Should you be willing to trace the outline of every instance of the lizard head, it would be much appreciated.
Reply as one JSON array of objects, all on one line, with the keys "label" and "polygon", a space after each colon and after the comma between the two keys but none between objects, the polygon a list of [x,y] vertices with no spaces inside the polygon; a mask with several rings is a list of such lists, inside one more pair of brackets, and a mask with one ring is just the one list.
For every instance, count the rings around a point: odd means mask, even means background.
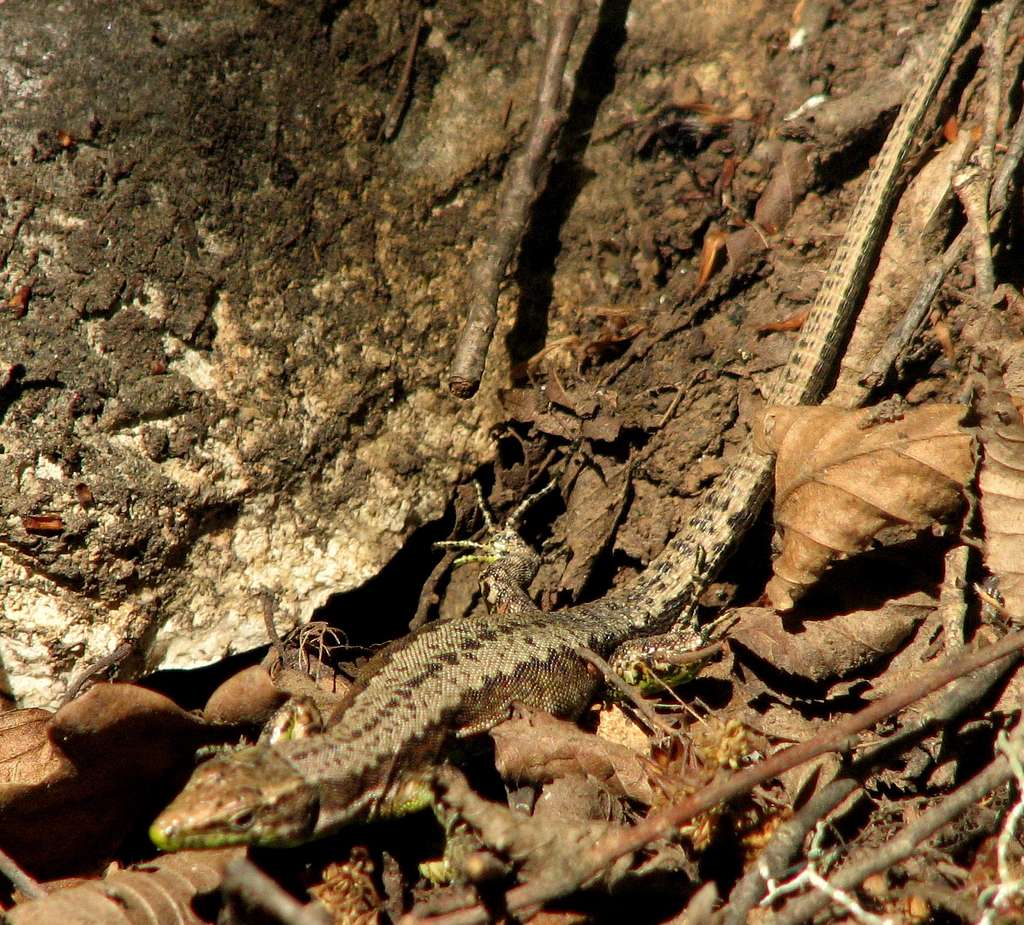
[{"label": "lizard head", "polygon": [[320,811],[317,790],[309,784],[274,750],[265,746],[256,746],[237,752],[217,756],[197,768],[181,793],[150,827],[149,834],[155,845],[164,850],[220,847],[235,844],[252,844],[264,846],[286,846],[310,840]]}]

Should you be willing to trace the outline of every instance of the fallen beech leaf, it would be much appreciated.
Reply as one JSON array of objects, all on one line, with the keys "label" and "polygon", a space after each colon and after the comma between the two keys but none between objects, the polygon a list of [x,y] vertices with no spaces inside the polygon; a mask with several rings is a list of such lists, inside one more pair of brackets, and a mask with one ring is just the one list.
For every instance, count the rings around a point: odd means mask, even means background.
[{"label": "fallen beech leaf", "polygon": [[207,920],[199,917],[192,908],[192,899],[198,894],[210,892],[219,885],[229,861],[244,854],[245,848],[235,848],[181,852],[160,857],[136,868],[111,870],[100,880],[85,881],[64,889],[57,890],[42,898],[21,903],[5,913],[4,920],[10,925],[51,925],[58,922],[62,925],[161,925],[172,922],[181,925],[202,925]]},{"label": "fallen beech leaf", "polygon": [[97,684],[80,698],[66,705],[51,717],[45,710],[16,711],[0,717],[0,843],[19,863],[38,877],[92,867],[113,853],[132,827],[145,823],[193,765],[195,748],[224,738],[225,728],[208,726],[156,693],[125,684]]},{"label": "fallen beech leaf", "polygon": [[837,679],[859,672],[893,653],[935,605],[935,601],[924,593],[915,592],[900,600],[888,602],[879,609],[848,612],[822,620],[795,620],[768,608],[746,607],[731,612],[738,622],[729,637],[780,672],[815,682]]},{"label": "fallen beech leaf", "polygon": [[541,711],[523,710],[521,714],[494,727],[490,734],[495,743],[495,763],[502,777],[520,783],[547,783],[562,777],[584,777],[596,781],[614,796],[625,796],[648,805],[653,805],[671,782],[655,763],[631,750],[579,729],[575,724],[559,720]]},{"label": "fallen beech leaf", "polygon": [[[112,775],[131,777],[138,773],[162,773],[177,762],[182,753],[190,753],[199,745],[217,739],[219,732],[162,695],[136,685],[117,683],[101,683],[95,685],[84,694],[60,708],[51,720],[49,732],[52,739],[77,762],[107,761],[113,765]],[[124,768],[115,765],[120,760],[128,761],[131,766]]]},{"label": "fallen beech leaf", "polygon": [[51,715],[49,711],[41,709],[22,709],[0,714],[0,807],[4,796],[16,787],[32,786],[55,780],[73,771],[69,762],[51,743],[47,731]]},{"label": "fallen beech leaf", "polygon": [[985,566],[998,582],[998,591],[1009,614],[1019,620],[1024,618],[1024,425],[1011,397],[993,371],[982,386],[979,397],[981,457],[978,479],[979,503],[985,534]]},{"label": "fallen beech leaf", "polygon": [[288,693],[279,689],[264,666],[254,665],[240,671],[223,682],[211,695],[202,713],[208,721],[216,723],[230,723],[263,724],[288,698]]},{"label": "fallen beech leaf", "polygon": [[958,425],[966,410],[962,405],[933,405],[908,410],[898,420],[877,422],[874,409],[851,411],[829,407],[769,407],[756,423],[758,444],[777,453],[775,521],[783,536],[782,552],[772,566],[775,574],[765,591],[776,610],[788,610],[823,573],[831,559],[863,550],[879,530],[888,525],[904,523],[920,529],[958,509],[962,488],[974,474],[973,439]]}]

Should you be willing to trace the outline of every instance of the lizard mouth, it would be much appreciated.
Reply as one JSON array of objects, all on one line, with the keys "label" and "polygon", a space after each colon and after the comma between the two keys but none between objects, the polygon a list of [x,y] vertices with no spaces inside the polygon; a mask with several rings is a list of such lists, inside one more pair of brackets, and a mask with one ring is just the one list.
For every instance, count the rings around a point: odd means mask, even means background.
[{"label": "lizard mouth", "polygon": [[149,827],[149,837],[156,847],[164,851],[175,851],[200,848],[218,848],[252,842],[244,832],[224,832],[197,834],[189,834],[179,830],[178,826],[161,822],[159,818]]}]

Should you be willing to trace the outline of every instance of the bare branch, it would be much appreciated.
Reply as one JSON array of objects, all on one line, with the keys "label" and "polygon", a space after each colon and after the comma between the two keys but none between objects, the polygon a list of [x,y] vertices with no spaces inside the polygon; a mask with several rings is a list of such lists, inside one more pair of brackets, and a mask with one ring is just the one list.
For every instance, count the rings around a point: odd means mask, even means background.
[{"label": "bare branch", "polygon": [[569,49],[581,16],[579,0],[552,0],[549,18],[549,33],[531,127],[526,144],[510,166],[497,221],[483,253],[469,268],[470,291],[467,317],[457,343],[450,367],[449,390],[460,398],[470,398],[478,389],[497,319],[497,301],[501,282],[524,233],[529,214],[542,186],[554,141],[565,119],[566,109],[563,100],[563,80]]}]

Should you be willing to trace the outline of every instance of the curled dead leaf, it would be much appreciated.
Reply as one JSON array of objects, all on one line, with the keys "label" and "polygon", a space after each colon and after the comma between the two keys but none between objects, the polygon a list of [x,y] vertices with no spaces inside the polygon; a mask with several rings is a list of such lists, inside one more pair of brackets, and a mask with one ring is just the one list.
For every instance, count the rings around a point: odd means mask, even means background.
[{"label": "curled dead leaf", "polygon": [[783,536],[782,552],[773,565],[775,575],[765,590],[776,610],[789,610],[820,576],[833,558],[861,551],[883,527],[901,523],[920,529],[958,509],[962,489],[973,476],[973,439],[959,424],[965,412],[963,405],[933,405],[908,410],[896,420],[878,420],[875,409],[852,411],[829,407],[768,407],[756,424],[756,438],[760,446],[777,454],[775,521]]},{"label": "curled dead leaf", "polygon": [[195,748],[224,738],[225,728],[206,725],[159,694],[128,684],[97,684],[81,697],[63,706],[55,715],[41,710],[14,711],[0,717],[0,844],[34,876],[47,876],[79,870],[113,853],[133,826],[141,826],[173,789],[177,777],[192,767]]},{"label": "curled dead leaf", "polygon": [[719,267],[721,263],[720,257],[725,253],[724,249],[727,241],[727,235],[719,229],[713,229],[708,231],[704,238],[700,259],[696,290],[700,291]]},{"label": "curled dead leaf", "polygon": [[1009,615],[1024,620],[1024,423],[1011,397],[993,371],[983,384],[979,396],[981,456],[978,479],[979,503],[985,534],[985,566],[997,581],[997,590]]},{"label": "curled dead leaf", "polygon": [[859,672],[895,652],[936,603],[922,592],[914,592],[900,600],[888,602],[878,609],[851,611],[822,620],[803,620],[796,622],[767,608],[749,607],[736,609],[737,625],[729,637],[778,671],[814,682],[830,681]]},{"label": "curled dead leaf", "polygon": [[257,725],[266,721],[287,699],[288,694],[276,686],[266,668],[256,665],[244,669],[224,681],[212,694],[203,711],[204,719],[216,723],[241,723]]},{"label": "curled dead leaf", "polygon": [[5,912],[4,919],[10,925],[52,925],[57,922],[67,925],[154,925],[173,922],[182,925],[201,925],[204,920],[192,909],[192,900],[197,894],[209,892],[219,886],[228,862],[244,853],[243,847],[201,851],[188,851],[162,857],[137,868],[111,870],[100,880],[85,881],[35,900],[22,903]]},{"label": "curled dead leaf", "polygon": [[648,805],[653,805],[668,783],[662,770],[653,762],[630,749],[581,730],[574,724],[559,720],[541,711],[523,710],[522,714],[500,724],[489,732],[495,743],[496,765],[502,777],[518,782],[546,783],[562,777],[583,777],[596,781],[612,796],[625,796]]}]

